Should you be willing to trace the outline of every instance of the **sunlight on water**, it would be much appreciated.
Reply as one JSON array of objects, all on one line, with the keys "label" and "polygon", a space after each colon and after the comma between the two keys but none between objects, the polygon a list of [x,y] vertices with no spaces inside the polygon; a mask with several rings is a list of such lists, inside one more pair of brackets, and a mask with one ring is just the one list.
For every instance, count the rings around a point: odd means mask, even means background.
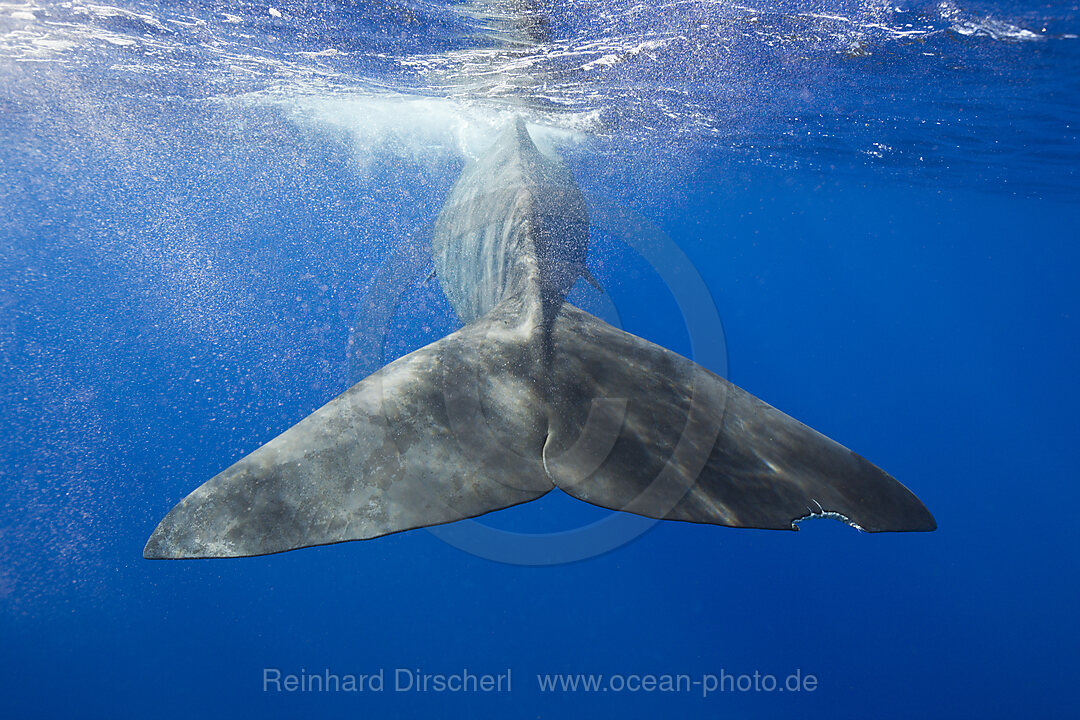
[{"label": "sunlight on water", "polygon": [[[989,77],[1001,85],[1023,88],[1024,103],[1040,121],[1030,132],[1056,132],[1069,118],[1056,99],[1061,89],[1045,81],[1037,63],[1014,63],[1015,46],[1029,47],[1028,53],[1070,53],[1076,29],[1052,11],[986,11],[981,4],[940,0],[898,2],[837,0],[739,2],[698,0],[627,5],[592,0],[361,4],[344,13],[316,3],[276,3],[224,10],[199,4],[168,6],[130,0],[111,4],[26,2],[0,3],[0,106],[48,105],[65,89],[78,96],[91,89],[90,101],[122,96],[167,103],[233,103],[239,98],[257,98],[292,109],[298,120],[349,133],[361,164],[383,154],[420,158],[449,152],[471,158],[509,114],[521,112],[537,126],[560,129],[540,142],[565,142],[586,134],[637,145],[670,146],[676,151],[715,151],[776,167],[874,166],[903,178],[924,173],[941,182],[959,168],[1001,164],[980,139],[1009,122],[992,107],[979,108],[981,92],[968,92]],[[1009,161],[1020,177],[1042,173],[1041,158],[1020,154]],[[924,102],[917,115],[904,110],[914,87]],[[1075,152],[1050,181],[1066,183]],[[1004,179],[988,172],[987,185],[1003,185]],[[947,142],[925,140],[932,128]]]}]

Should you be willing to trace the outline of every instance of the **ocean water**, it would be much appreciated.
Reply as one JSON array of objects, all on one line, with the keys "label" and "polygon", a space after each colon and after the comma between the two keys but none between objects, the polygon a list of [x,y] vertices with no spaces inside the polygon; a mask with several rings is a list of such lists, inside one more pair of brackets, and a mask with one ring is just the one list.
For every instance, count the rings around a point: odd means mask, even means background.
[{"label": "ocean water", "polygon": [[[0,715],[13,718],[440,717],[1071,717],[1078,671],[1076,471],[1080,290],[1080,8],[1074,2],[782,0],[407,2],[12,2],[0,4]],[[141,548],[163,513],[203,481],[287,428],[378,366],[459,326],[417,246],[458,174],[516,114],[526,118],[539,145],[564,157],[589,200],[595,226],[588,264],[606,292],[576,287],[570,299],[635,333],[689,356],[880,465],[919,495],[939,521],[936,533],[864,534],[831,519],[806,520],[795,533],[628,519],[559,494],[484,517],[451,534],[423,531],[244,560],[146,561]],[[358,692],[313,688],[328,675],[357,677]],[[422,675],[465,678],[463,690],[421,688]],[[304,683],[293,692],[273,681],[292,674]]]}]

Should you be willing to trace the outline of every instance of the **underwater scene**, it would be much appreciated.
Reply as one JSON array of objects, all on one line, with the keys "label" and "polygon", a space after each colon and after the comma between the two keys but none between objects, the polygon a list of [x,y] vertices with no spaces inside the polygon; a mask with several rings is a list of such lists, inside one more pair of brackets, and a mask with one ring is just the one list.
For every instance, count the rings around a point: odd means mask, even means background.
[{"label": "underwater scene", "polygon": [[1080,4],[1002,0],[422,0],[282,1],[0,0],[0,716],[14,718],[601,718],[1072,717],[1079,667],[1077,548],[1080,316]]}]

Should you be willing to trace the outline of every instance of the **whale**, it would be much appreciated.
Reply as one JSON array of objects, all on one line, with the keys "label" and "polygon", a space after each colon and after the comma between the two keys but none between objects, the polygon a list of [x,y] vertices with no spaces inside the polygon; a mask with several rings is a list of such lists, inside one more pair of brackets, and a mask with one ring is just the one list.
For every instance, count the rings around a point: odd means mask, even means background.
[{"label": "whale", "polygon": [[246,557],[365,539],[471,518],[534,500],[556,489],[599,507],[655,518],[741,528],[796,530],[806,518],[832,517],[866,532],[935,530],[935,518],[910,490],[874,464],[687,358],[617,328],[565,301],[578,279],[596,283],[586,266],[590,224],[587,203],[566,162],[537,148],[523,119],[511,121],[487,152],[466,165],[433,224],[430,247],[435,276],[464,327],[386,365],[192,491],[166,514],[146,541],[143,556],[152,559]]}]

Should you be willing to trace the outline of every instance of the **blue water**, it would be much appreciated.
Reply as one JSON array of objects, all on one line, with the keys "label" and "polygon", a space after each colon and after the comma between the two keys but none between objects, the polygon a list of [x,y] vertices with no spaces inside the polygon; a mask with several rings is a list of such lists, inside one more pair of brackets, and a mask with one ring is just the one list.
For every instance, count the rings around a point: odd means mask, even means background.
[{"label": "blue water", "polygon": [[[461,7],[428,2],[234,4],[122,2],[112,5],[15,0],[0,6],[0,700],[3,717],[781,717],[1071,717],[1078,671],[1077,470],[1080,154],[1080,11],[1075,3],[806,1],[634,3],[577,0]],[[457,322],[437,287],[419,282],[394,252],[425,229],[460,170],[513,114],[524,114],[541,144],[562,154],[594,205],[621,207],[665,234],[703,280],[723,321],[723,338],[695,339],[673,289],[620,235],[626,226],[597,227],[589,261],[609,298],[579,287],[574,298],[638,334],[707,363],[742,387],[880,464],[922,498],[940,523],[935,533],[867,535],[832,520],[806,521],[797,534],[664,522],[610,553],[548,568],[495,562],[456,549],[426,530],[255,559],[146,562],[141,547],[164,512],[196,486],[342,391],[355,374],[450,332]],[[814,675],[813,690],[542,692],[536,675],[735,677]],[[520,532],[578,531],[609,513],[556,494],[482,519],[489,527]],[[395,692],[396,668],[432,673],[512,674],[510,692]],[[383,692],[279,692],[263,687],[267,667],[294,674],[385,674]],[[402,278],[401,307],[380,316],[373,277]],[[378,355],[356,356],[365,321],[385,320]]]}]

